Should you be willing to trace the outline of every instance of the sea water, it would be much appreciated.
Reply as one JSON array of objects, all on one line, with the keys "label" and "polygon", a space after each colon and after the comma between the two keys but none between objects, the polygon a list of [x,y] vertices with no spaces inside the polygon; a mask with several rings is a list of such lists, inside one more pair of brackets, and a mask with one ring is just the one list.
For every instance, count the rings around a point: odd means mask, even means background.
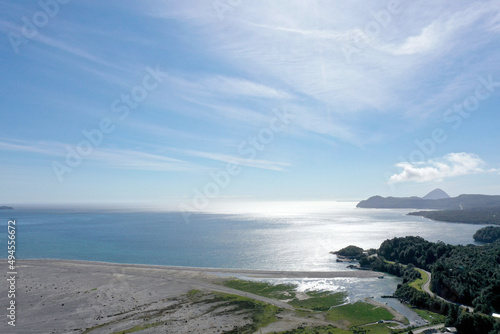
[{"label": "sea water", "polygon": [[410,235],[421,236],[430,241],[441,241],[452,244],[468,244],[474,242],[472,236],[482,225],[473,225],[438,222],[406,214],[412,210],[360,209],[355,207],[356,202],[326,202],[265,202],[232,204],[188,215],[179,212],[163,211],[159,208],[115,209],[21,208],[0,211],[0,241],[1,257],[7,258],[7,221],[11,218],[16,218],[16,257],[22,259],[48,258],[144,264],[245,269],[326,271],[346,270],[346,264],[336,262],[336,256],[329,253],[349,245],[356,245],[363,248],[378,248],[385,239]]},{"label": "sea water", "polygon": [[[345,263],[336,262],[336,256],[330,253],[349,245],[356,245],[363,248],[378,248],[384,240],[395,237],[420,236],[430,241],[441,241],[452,244],[465,244],[474,243],[472,237],[475,231],[484,226],[438,222],[406,214],[411,210],[376,209],[358,209],[355,202],[324,201],[320,202],[279,202],[229,203],[225,205],[213,206],[204,212],[190,213],[170,211],[158,207],[126,208],[71,208],[24,207],[0,211],[0,247],[0,258],[7,258],[7,223],[9,219],[16,219],[16,259],[65,259],[125,263],[201,267],[301,271],[331,271],[348,270]],[[370,297],[388,304],[409,319],[412,324],[422,320],[415,312],[393,299],[381,299],[382,295],[391,295],[402,280],[387,274],[384,279],[372,278],[294,279],[269,279],[275,283],[292,283],[297,285],[299,291],[317,290],[336,291],[346,291],[350,302]]]}]

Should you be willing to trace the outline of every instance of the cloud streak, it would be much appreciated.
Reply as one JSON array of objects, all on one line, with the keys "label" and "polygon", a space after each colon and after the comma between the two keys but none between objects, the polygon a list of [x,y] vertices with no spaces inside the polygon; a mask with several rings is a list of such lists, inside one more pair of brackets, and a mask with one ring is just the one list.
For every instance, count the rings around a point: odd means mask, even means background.
[{"label": "cloud streak", "polygon": [[[461,96],[468,87],[459,84],[476,78],[478,73],[488,61],[484,60],[462,69],[460,75],[443,75],[439,67],[446,57],[447,63],[475,57],[474,52],[488,43],[489,38],[477,38],[489,34],[493,39],[498,30],[498,20],[491,18],[500,13],[495,1],[475,2],[471,4],[457,3],[451,4],[426,2],[419,4],[408,2],[401,3],[401,14],[394,15],[390,23],[356,58],[353,64],[348,65],[340,47],[361,32],[368,22],[375,20],[370,13],[386,10],[386,4],[373,3],[362,9],[356,6],[343,6],[337,3],[318,1],[311,3],[295,0],[270,4],[263,1],[242,4],[236,9],[227,13],[227,17],[222,23],[205,5],[193,6],[176,5],[175,10],[170,9],[168,19],[174,17],[181,21],[193,22],[193,26],[200,27],[199,34],[206,37],[206,50],[252,78],[251,73],[261,73],[259,84],[266,82],[265,87],[252,86],[235,78],[228,80],[223,77],[214,79],[222,88],[216,92],[229,97],[224,87],[234,87],[235,92],[251,92],[255,95],[269,97],[283,96],[283,87],[317,103],[337,114],[347,116],[339,122],[339,126],[356,127],[355,122],[348,120],[349,114],[402,114],[409,124],[414,124],[413,119],[432,116]],[[415,91],[423,87],[431,88],[416,100]],[[165,13],[164,4],[159,9],[154,13]],[[312,119],[307,123],[313,123],[317,115],[311,115]],[[436,96],[441,98],[436,104]],[[436,11],[435,5],[441,9]]]},{"label": "cloud streak", "polygon": [[231,155],[191,150],[177,150],[178,153],[184,154],[188,156],[202,158],[211,160],[218,161],[230,164],[238,165],[250,167],[261,169],[277,171],[282,171],[291,164],[287,163],[266,160],[245,158],[240,157]]},{"label": "cloud streak", "polygon": [[[205,170],[205,168],[183,160],[162,155],[132,150],[122,149],[95,148],[88,156],[83,157],[84,161],[93,162],[104,168],[111,168],[146,171],[165,171],[188,172],[199,172]],[[55,161],[63,162],[69,153],[68,149],[70,146],[64,143],[54,142],[34,142],[14,140],[2,140],[0,143],[0,151],[10,151],[35,153],[43,156],[56,157]],[[48,162],[46,166],[51,166]]]},{"label": "cloud streak", "polygon": [[426,162],[412,163],[404,162],[395,165],[404,170],[390,177],[389,183],[418,182],[441,181],[446,178],[475,174],[493,172],[499,172],[495,169],[485,170],[486,163],[475,154],[461,152],[463,153],[451,153],[446,155],[440,159],[432,159]]}]

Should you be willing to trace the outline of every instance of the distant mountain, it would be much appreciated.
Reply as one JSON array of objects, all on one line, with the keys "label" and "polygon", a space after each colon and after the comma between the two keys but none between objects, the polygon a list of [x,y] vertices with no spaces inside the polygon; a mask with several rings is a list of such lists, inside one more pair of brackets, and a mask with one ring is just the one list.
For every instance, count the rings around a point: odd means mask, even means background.
[{"label": "distant mountain", "polygon": [[465,194],[457,197],[436,199],[427,199],[416,197],[388,197],[374,196],[357,204],[357,207],[362,208],[393,208],[416,209],[430,209],[453,210],[458,210],[474,208],[493,208],[500,207],[500,196],[480,195]]},{"label": "distant mountain", "polygon": [[0,206],[0,210],[12,210],[13,208],[14,207],[6,206]]},{"label": "distant mountain", "polygon": [[450,197],[446,192],[439,188],[437,188],[429,193],[425,196],[422,198],[425,200],[430,200],[443,199],[450,198]]}]

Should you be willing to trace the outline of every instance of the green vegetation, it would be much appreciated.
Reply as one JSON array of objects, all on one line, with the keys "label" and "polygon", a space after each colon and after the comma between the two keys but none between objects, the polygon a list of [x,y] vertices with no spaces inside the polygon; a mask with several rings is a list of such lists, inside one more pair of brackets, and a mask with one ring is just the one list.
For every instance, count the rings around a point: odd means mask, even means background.
[{"label": "green vegetation", "polygon": [[491,317],[475,313],[473,314],[465,312],[462,312],[458,318],[457,322],[455,326],[459,333],[474,334],[481,334],[485,333],[492,334],[496,334],[500,333],[500,322],[495,320]]},{"label": "green vegetation", "polygon": [[289,331],[279,332],[279,334],[352,334],[352,332],[333,327],[334,326],[319,326],[315,327],[300,327],[296,329]]},{"label": "green vegetation", "polygon": [[151,328],[160,326],[164,324],[164,322],[157,322],[159,323],[146,324],[142,325],[138,325],[126,330],[122,331],[115,332],[112,334],[127,334],[136,332],[144,330]]},{"label": "green vegetation", "polygon": [[487,314],[500,311],[500,244],[496,243],[483,246],[470,245],[466,246],[454,246],[445,244],[441,242],[435,243],[429,242],[419,237],[407,237],[405,238],[396,238],[384,241],[379,250],[379,255],[390,260],[395,260],[405,264],[412,264],[418,267],[432,272],[432,278],[431,287],[434,292],[447,299],[464,304],[473,306],[478,311]]},{"label": "green vegetation", "polygon": [[[393,332],[393,330],[389,327],[387,326],[390,324],[372,324],[374,325],[365,326],[361,327],[362,329],[367,330],[367,334],[392,334]],[[391,324],[394,326],[395,326],[395,324]]]},{"label": "green vegetation", "polygon": [[350,245],[338,251],[334,252],[334,254],[353,259],[357,259],[361,258],[364,254],[364,250],[361,248],[356,246]]},{"label": "green vegetation", "polygon": [[496,209],[500,208],[500,196],[478,195],[469,195],[465,194],[454,198],[432,199],[425,199],[417,197],[406,197],[402,198],[398,197],[388,197],[374,196],[357,204],[357,207],[366,208],[397,208],[420,209],[456,210],[466,211],[467,209],[486,208],[491,208]]},{"label": "green vegetation", "polygon": [[193,289],[191,290],[186,294],[189,296],[197,295],[198,294],[203,292],[201,290]]},{"label": "green vegetation", "polygon": [[[252,319],[252,323],[240,327],[236,327],[229,333],[248,334],[256,332],[259,328],[263,327],[277,320],[275,315],[281,310],[276,306],[248,298],[224,293],[208,293],[197,290],[191,290],[186,295],[191,303],[202,303],[210,305],[210,313],[215,311],[243,313],[247,317]],[[138,313],[132,312],[120,319],[114,320],[85,329],[82,334],[91,333],[98,330],[105,331],[109,326],[121,323],[130,323],[130,328],[115,332],[112,334],[127,334],[141,331],[166,324],[165,320],[161,320],[164,316],[172,311],[183,307],[183,301],[179,304],[174,304],[158,310],[147,310]]]},{"label": "green vegetation", "polygon": [[473,236],[474,240],[480,242],[487,243],[491,243],[495,242],[500,239],[500,227],[487,226],[478,230]]},{"label": "green vegetation", "polygon": [[422,285],[426,283],[429,279],[429,278],[426,272],[423,270],[417,268],[414,270],[416,270],[420,273],[421,277],[410,283],[409,284],[411,287],[419,291],[423,291],[422,289]]},{"label": "green vegetation", "polygon": [[306,294],[311,297],[304,300],[299,300],[296,298],[289,302],[292,306],[299,308],[304,308],[313,310],[318,311],[328,311],[331,307],[340,305],[344,303],[348,293],[342,292],[337,293],[323,292],[307,292]]},{"label": "green vegetation", "polygon": [[252,313],[252,323],[242,327],[238,327],[235,332],[239,334],[252,333],[256,332],[259,328],[264,327],[277,320],[275,315],[279,312],[279,308],[277,306],[254,300],[250,298],[234,295],[222,293],[215,293],[219,300],[227,301],[229,305],[236,305],[239,309],[246,310],[250,310]]},{"label": "green vegetation", "polygon": [[[469,245],[465,246],[454,246],[445,244],[441,242],[435,243],[427,241],[420,237],[404,237],[384,241],[378,251],[378,257],[369,258],[365,257],[360,260],[361,263],[374,269],[387,272],[403,277],[403,284],[399,285],[394,295],[400,300],[416,307],[446,315],[446,325],[461,328],[473,328],[473,331],[460,330],[459,332],[470,334],[497,333],[493,326],[500,326],[495,323],[492,317],[486,316],[492,312],[500,312],[500,243],[489,244],[482,246]],[[456,305],[433,298],[423,291],[419,291],[421,274],[415,269],[415,265],[432,272],[431,286],[433,291],[439,295],[451,301],[473,306],[475,311],[483,314],[464,315],[465,311]],[[386,259],[395,263],[386,263]],[[472,322],[473,326],[468,325]]]},{"label": "green vegetation", "polygon": [[359,301],[353,304],[348,304],[333,308],[327,312],[326,317],[329,320],[337,322],[344,323],[349,327],[357,326],[377,322],[381,320],[393,320],[394,316],[389,311],[382,307],[375,306],[370,304]]},{"label": "green vegetation", "polygon": [[444,315],[427,310],[417,309],[419,308],[414,308],[413,310],[421,317],[429,322],[429,323],[434,324],[444,323],[446,319]]},{"label": "green vegetation", "polygon": [[380,257],[373,257],[369,258],[365,257],[360,260],[360,265],[371,268],[372,270],[384,272],[403,278],[403,284],[411,282],[422,279],[420,272],[416,270],[414,264],[404,265],[391,261],[387,261]]},{"label": "green vegetation", "polygon": [[437,221],[452,222],[474,224],[491,224],[500,225],[500,207],[493,208],[477,208],[461,210],[453,210],[431,211],[424,211],[412,212],[408,215],[420,216]]},{"label": "green vegetation", "polygon": [[345,301],[346,295],[344,292],[335,293],[327,292],[320,292],[314,291],[305,293],[310,297],[308,299],[300,300],[296,298],[296,286],[289,284],[278,284],[274,285],[269,283],[240,280],[236,279],[223,282],[224,286],[270,298],[281,300],[290,300],[289,304],[295,307],[308,309],[318,311],[327,311],[330,307],[340,305]]},{"label": "green vegetation", "polygon": [[283,300],[291,299],[295,298],[295,286],[290,284],[280,284],[274,285],[269,283],[248,281],[236,279],[234,280],[230,280],[223,283],[224,286],[243,291],[274,299]]}]

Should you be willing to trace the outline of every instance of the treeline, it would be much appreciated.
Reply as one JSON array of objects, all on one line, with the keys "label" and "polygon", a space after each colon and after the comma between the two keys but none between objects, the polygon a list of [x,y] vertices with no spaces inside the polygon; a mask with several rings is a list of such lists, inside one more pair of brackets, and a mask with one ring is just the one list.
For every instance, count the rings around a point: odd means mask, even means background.
[{"label": "treeline", "polygon": [[469,245],[465,246],[456,246],[445,244],[441,242],[435,243],[430,242],[420,237],[404,237],[384,241],[379,249],[378,254],[387,260],[399,262],[405,264],[412,264],[420,268],[430,271],[432,275],[431,287],[432,291],[445,298],[463,304],[470,305],[479,311],[487,314],[493,312],[500,312],[500,244],[496,243],[482,246]]},{"label": "treeline", "polygon": [[378,250],[378,257],[363,257],[360,261],[361,266],[370,267],[374,270],[386,272],[403,278],[403,284],[399,285],[394,295],[402,301],[423,309],[447,315],[447,325],[456,326],[460,333],[500,333],[500,322],[496,321],[491,317],[476,313],[469,314],[460,309],[458,305],[442,301],[412,287],[407,284],[420,277],[420,273],[415,270],[415,266],[432,272],[431,289],[440,296],[454,302],[473,306],[476,312],[487,314],[500,311],[500,243],[481,246],[456,246],[445,244],[441,242],[433,243],[419,237],[404,237],[384,241]]},{"label": "treeline", "polygon": [[428,241],[420,237],[408,236],[410,237],[396,238],[384,241],[381,245],[378,251],[378,255],[383,257],[387,260],[392,261],[396,261],[405,264],[412,264],[419,268],[431,271],[433,266],[439,258],[448,257],[455,246],[450,245],[442,242],[434,243]]},{"label": "treeline", "polygon": [[479,242],[488,243],[492,243],[500,239],[500,227],[488,226],[478,230],[473,236],[474,240]]},{"label": "treeline", "polygon": [[379,271],[387,273],[403,278],[403,283],[411,282],[415,280],[420,278],[420,273],[415,270],[415,266],[411,264],[407,266],[404,266],[398,263],[390,263],[386,261],[379,257],[364,257],[360,259],[360,266],[364,267],[368,267],[375,271]]},{"label": "treeline", "polygon": [[361,258],[363,256],[364,252],[363,248],[358,247],[353,245],[350,245],[338,251],[332,253],[334,254],[350,258],[357,259]]},{"label": "treeline", "polygon": [[500,322],[489,316],[477,313],[471,313],[462,309],[459,305],[445,302],[431,297],[426,293],[415,289],[406,284],[399,286],[394,295],[401,301],[412,305],[421,309],[426,309],[438,313],[446,315],[445,326],[456,327],[459,333],[468,334],[496,334],[500,333]]},{"label": "treeline", "polygon": [[479,208],[459,210],[424,211],[412,212],[407,215],[421,216],[430,219],[438,221],[451,222],[474,224],[489,224],[500,225],[500,207],[493,208]]}]

